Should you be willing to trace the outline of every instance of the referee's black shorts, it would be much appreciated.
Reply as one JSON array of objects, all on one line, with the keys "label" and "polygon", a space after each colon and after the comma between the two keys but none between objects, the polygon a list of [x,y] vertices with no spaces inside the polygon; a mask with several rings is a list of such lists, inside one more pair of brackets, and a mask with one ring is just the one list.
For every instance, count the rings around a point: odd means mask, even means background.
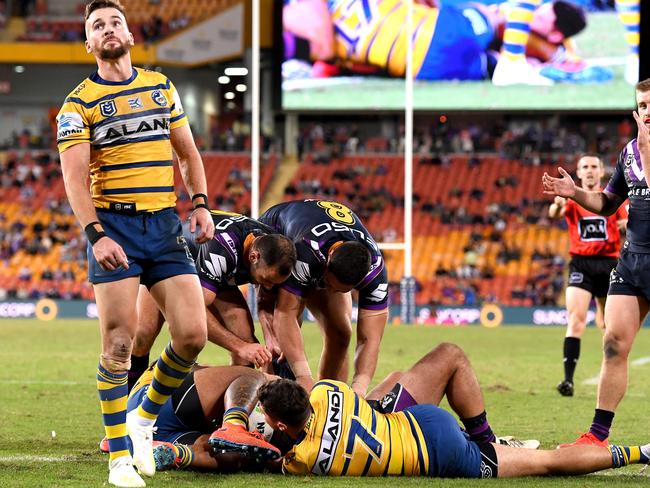
[{"label": "referee's black shorts", "polygon": [[598,256],[587,256],[573,255],[569,264],[568,287],[577,287],[588,291],[595,297],[601,298],[607,296],[609,285],[610,272],[617,266],[617,258]]}]

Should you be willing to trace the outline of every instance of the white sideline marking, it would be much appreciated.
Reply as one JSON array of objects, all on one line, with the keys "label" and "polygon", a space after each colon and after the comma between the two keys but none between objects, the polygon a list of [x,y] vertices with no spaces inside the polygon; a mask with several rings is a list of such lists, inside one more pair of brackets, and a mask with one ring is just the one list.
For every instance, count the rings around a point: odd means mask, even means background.
[{"label": "white sideline marking", "polygon": [[98,462],[105,462],[105,459],[87,458],[70,455],[57,457],[51,456],[19,455],[18,455],[14,456],[4,456],[0,457],[0,463],[21,462],[68,462],[72,461],[77,462],[83,461]]},{"label": "white sideline marking", "polygon": [[[650,356],[646,356],[635,360],[630,363],[631,366],[641,366],[650,363]],[[599,375],[587,379],[582,382],[583,385],[598,385]]]},{"label": "white sideline marking", "polygon": [[28,385],[82,385],[91,384],[90,382],[88,383],[74,381],[58,380],[0,380],[0,384],[5,384]]}]

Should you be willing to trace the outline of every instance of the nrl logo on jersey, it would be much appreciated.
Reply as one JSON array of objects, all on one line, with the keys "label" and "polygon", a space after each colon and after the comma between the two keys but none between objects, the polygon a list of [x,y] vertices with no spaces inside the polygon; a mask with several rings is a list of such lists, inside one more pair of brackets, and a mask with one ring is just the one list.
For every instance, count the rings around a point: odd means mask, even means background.
[{"label": "nrl logo on jersey", "polygon": [[635,159],[634,154],[630,153],[627,154],[627,155],[624,163],[625,167],[629,167],[633,163]]},{"label": "nrl logo on jersey", "polygon": [[105,101],[100,103],[99,106],[101,115],[105,117],[110,117],[116,114],[117,111],[115,101],[113,100],[108,100],[110,101]]}]

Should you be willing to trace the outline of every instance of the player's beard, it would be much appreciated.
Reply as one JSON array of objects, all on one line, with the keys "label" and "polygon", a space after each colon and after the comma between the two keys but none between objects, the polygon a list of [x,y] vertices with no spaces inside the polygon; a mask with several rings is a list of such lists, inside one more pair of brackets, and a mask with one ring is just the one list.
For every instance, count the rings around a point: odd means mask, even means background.
[{"label": "player's beard", "polygon": [[107,61],[108,60],[114,60],[118,59],[128,53],[130,46],[126,43],[121,43],[120,41],[119,46],[112,48],[102,47],[99,51],[99,55],[100,59]]}]

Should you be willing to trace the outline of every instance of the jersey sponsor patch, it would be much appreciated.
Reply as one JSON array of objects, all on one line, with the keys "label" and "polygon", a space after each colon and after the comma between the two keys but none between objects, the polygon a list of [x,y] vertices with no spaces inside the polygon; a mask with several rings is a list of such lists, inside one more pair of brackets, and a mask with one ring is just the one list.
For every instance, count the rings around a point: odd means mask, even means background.
[{"label": "jersey sponsor patch", "polygon": [[73,112],[66,112],[60,114],[57,119],[57,139],[63,139],[83,133],[84,129],[83,121],[80,114]]},{"label": "jersey sponsor patch", "polygon": [[133,109],[142,109],[143,105],[142,101],[140,97],[132,97],[134,98],[130,98],[127,100],[130,108]]},{"label": "jersey sponsor patch", "polygon": [[604,241],[608,240],[607,219],[601,216],[591,216],[589,217],[584,217],[579,220],[578,224],[581,241],[587,242],[596,241]]},{"label": "jersey sponsor patch", "polygon": [[583,273],[579,272],[571,272],[569,276],[569,284],[578,284],[583,283],[584,279],[584,277]]},{"label": "jersey sponsor patch", "polygon": [[344,393],[339,391],[328,391],[328,403],[326,413],[326,421],[321,439],[318,456],[311,471],[315,474],[322,475],[327,475],[332,465],[337,447],[341,437],[342,425],[341,427]]}]

